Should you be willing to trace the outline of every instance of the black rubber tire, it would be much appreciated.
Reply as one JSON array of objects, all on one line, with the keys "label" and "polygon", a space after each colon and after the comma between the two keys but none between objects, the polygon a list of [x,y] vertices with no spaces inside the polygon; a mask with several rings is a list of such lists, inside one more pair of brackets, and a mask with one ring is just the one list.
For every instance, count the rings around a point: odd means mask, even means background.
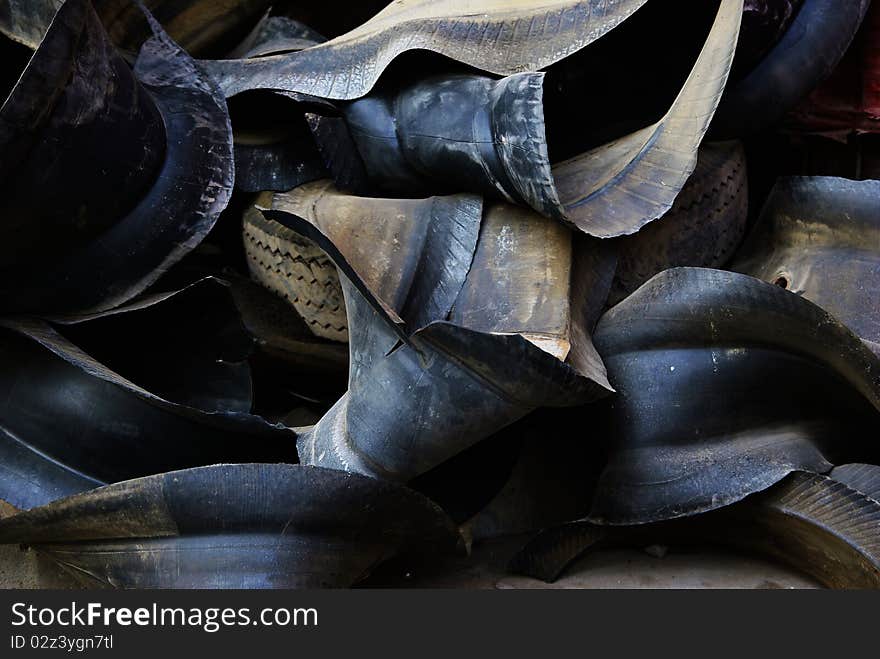
[{"label": "black rubber tire", "polygon": [[347,321],[343,295],[336,267],[325,253],[313,243],[277,222],[266,219],[257,209],[251,209],[244,217],[244,242],[250,271],[253,279],[287,300],[296,310],[316,336],[342,342],[348,342]]},{"label": "black rubber tire", "polygon": [[870,0],[805,0],[788,29],[776,45],[751,72],[739,81],[731,82],[724,94],[712,124],[711,139],[732,139],[754,134],[777,123],[833,71],[852,42],[870,4]]},{"label": "black rubber tire", "polygon": [[608,302],[610,306],[618,303],[656,274],[668,268],[686,266],[716,268],[726,264],[743,239],[748,219],[748,188],[745,150],[739,141],[705,144],[700,148],[698,165],[669,212],[634,235],[620,240],[618,264]]}]

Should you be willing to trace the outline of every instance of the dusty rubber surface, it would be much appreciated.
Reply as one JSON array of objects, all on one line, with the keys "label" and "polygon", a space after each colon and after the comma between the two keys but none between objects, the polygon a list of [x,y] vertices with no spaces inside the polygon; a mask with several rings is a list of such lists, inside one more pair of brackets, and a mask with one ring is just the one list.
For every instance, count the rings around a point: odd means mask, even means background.
[{"label": "dusty rubber surface", "polygon": [[623,239],[618,267],[608,305],[618,303],[657,273],[671,267],[688,266],[719,268],[726,264],[742,241],[746,230],[748,210],[748,187],[745,151],[739,142],[707,143],[701,147],[696,170],[682,190],[671,210],[664,216],[635,235]]},{"label": "dusty rubber surface", "polygon": [[[710,549],[686,553],[671,551],[661,558],[642,551],[629,549],[601,551],[579,560],[556,582],[549,585],[535,579],[505,574],[503,566],[519,545],[515,541],[503,540],[477,547],[471,559],[452,560],[432,573],[423,573],[417,570],[407,573],[388,570],[389,574],[375,574],[363,583],[364,587],[507,589],[550,588],[560,589],[639,588],[657,589],[695,588],[778,589],[815,589],[820,587],[809,578],[787,567],[759,558]],[[55,566],[37,562],[34,552],[23,552],[16,546],[0,547],[0,588],[46,588],[69,589],[77,587],[74,581]]]}]

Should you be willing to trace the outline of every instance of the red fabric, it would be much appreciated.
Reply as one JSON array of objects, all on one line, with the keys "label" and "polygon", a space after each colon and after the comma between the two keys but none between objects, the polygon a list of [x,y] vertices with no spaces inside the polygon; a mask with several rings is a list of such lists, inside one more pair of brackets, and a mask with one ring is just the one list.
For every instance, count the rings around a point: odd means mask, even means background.
[{"label": "red fabric", "polygon": [[855,133],[880,133],[880,2],[874,2],[869,9],[859,33],[845,56],[831,77],[818,88],[790,114],[785,129],[790,132],[824,135],[839,140],[846,140],[848,135]]},{"label": "red fabric", "polygon": [[867,114],[876,119],[880,119],[880,3],[875,2],[871,9],[866,22],[866,42],[864,60],[864,74],[863,88],[864,108]]}]

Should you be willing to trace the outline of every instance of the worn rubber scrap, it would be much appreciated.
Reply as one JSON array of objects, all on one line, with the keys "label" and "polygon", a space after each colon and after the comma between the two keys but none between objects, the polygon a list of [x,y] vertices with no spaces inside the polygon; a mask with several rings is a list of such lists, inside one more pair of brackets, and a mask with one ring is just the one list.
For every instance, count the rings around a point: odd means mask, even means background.
[{"label": "worn rubber scrap", "polygon": [[[253,106],[249,111],[257,116],[257,120],[251,119],[248,126],[237,125],[233,114],[235,165],[236,171],[235,188],[241,191],[255,193],[267,191],[283,192],[308,182],[326,178],[329,174],[304,116],[304,111],[293,102],[280,95],[273,95],[268,99],[244,101],[239,102]],[[230,108],[240,101],[231,101]],[[259,127],[253,125],[254,120],[260,123]]]},{"label": "worn rubber scrap", "polygon": [[818,85],[833,72],[852,42],[870,5],[870,0],[854,0],[843,2],[836,0],[803,0],[783,35],[758,63],[740,79],[733,81],[723,97],[713,124],[713,134],[721,140],[753,135],[777,123]]},{"label": "worn rubber scrap", "polygon": [[734,67],[734,78],[738,78],[738,73],[746,74],[752,71],[779,42],[796,16],[804,0],[745,0],[740,42],[738,46]]},{"label": "worn rubber scrap", "polygon": [[743,6],[742,0],[722,0],[715,21],[698,59],[678,96],[664,117],[655,124],[554,166],[553,175],[565,218],[584,232],[599,237],[612,237],[634,233],[669,210],[697,164],[698,149],[713,117],[726,84],[736,47]]},{"label": "worn rubber scrap", "polygon": [[499,204],[488,209],[483,219],[480,198],[464,195],[413,200],[368,199],[343,195],[326,183],[316,183],[276,197],[264,215],[314,240],[338,266],[345,295],[351,354],[349,390],[319,422],[299,438],[301,461],[405,481],[425,472],[541,405],[564,406],[587,402],[609,391],[601,361],[571,312],[570,290],[587,286],[589,271],[572,286],[571,232],[520,207]]},{"label": "worn rubber scrap", "polygon": [[[308,325],[309,330],[316,336],[342,342],[348,342],[348,332],[344,298],[335,265],[325,253],[311,241],[281,224],[267,218],[255,207],[250,207],[244,216],[244,244],[251,276],[262,285],[285,299]],[[256,203],[271,203],[271,195],[262,195]]]},{"label": "worn rubber scrap", "polygon": [[741,528],[755,529],[751,535],[744,533],[744,546],[753,547],[799,568],[830,588],[880,588],[880,503],[845,485],[823,476],[797,472],[767,492],[757,494],[749,505],[732,511],[739,519]]},{"label": "worn rubber scrap", "polygon": [[226,205],[232,190],[233,166],[231,130],[225,101],[192,60],[152,22],[155,35],[145,43],[133,72],[115,50],[89,1],[71,0],[60,9],[48,33],[0,111],[0,148],[3,152],[0,197],[0,300],[5,311],[47,314],[101,311],[123,303],[138,294],[202,240]]},{"label": "worn rubber scrap", "polygon": [[11,39],[32,49],[36,49],[46,33],[56,13],[65,0],[5,0],[0,7],[0,33]]},{"label": "worn rubber scrap", "polygon": [[[398,89],[378,92],[343,106],[344,126],[331,123],[337,129],[327,134],[316,130],[316,137],[336,180],[341,182],[356,178],[351,166],[359,162],[358,170],[367,175],[367,181],[357,181],[356,190],[372,187],[409,195],[466,190],[529,206],[550,217],[563,218],[552,178],[544,125],[543,94],[544,73],[522,73],[498,80],[478,75],[447,75],[430,77]],[[343,160],[335,153],[345,141],[340,131],[351,137],[347,148],[353,155]]]},{"label": "worn rubber scrap", "polygon": [[855,181],[831,177],[793,177],[779,179],[768,199],[758,223],[744,246],[737,254],[731,268],[775,284],[815,303],[832,314],[857,334],[880,355],[880,217],[880,181]]},{"label": "worn rubber scrap", "polygon": [[555,582],[575,561],[593,549],[607,546],[608,538],[614,530],[582,521],[564,524],[544,530],[537,534],[518,551],[510,561],[507,568],[509,572],[534,578],[547,583]]},{"label": "worn rubber scrap", "polygon": [[429,50],[489,73],[504,75],[541,69],[588,45],[618,25],[644,4],[646,0],[498,0],[481,3],[477,14],[469,0],[403,0],[390,4],[373,18],[352,31],[313,48],[298,52],[255,60],[209,61],[204,65],[217,80],[227,97],[252,89],[268,89],[295,92],[331,99],[354,99],[368,94],[392,59],[409,50]]},{"label": "worn rubber scrap", "polygon": [[660,273],[602,317],[593,338],[608,369],[609,380],[619,393],[611,402],[613,446],[593,504],[591,520],[607,524],[639,524],[692,515],[728,505],[772,485],[794,470],[828,472],[835,463],[875,460],[879,449],[876,440],[880,417],[880,361],[848,328],[818,306],[781,288],[741,274],[698,268],[677,268]]},{"label": "worn rubber scrap", "polygon": [[544,531],[533,539],[512,559],[509,568],[512,572],[551,582],[559,578],[576,559],[597,549],[622,546],[645,547],[655,543],[677,546],[700,545],[720,545],[758,553],[783,562],[811,576],[828,588],[880,588],[880,503],[854,488],[824,476],[797,471],[765,491],[751,496],[729,508],[682,520],[634,527],[600,527],[587,522],[576,522]]},{"label": "worn rubber scrap", "polygon": [[314,46],[327,40],[323,35],[297,20],[284,16],[272,16],[267,13],[257,24],[240,44],[227,55],[231,59],[261,57],[288,52],[295,52]]},{"label": "worn rubber scrap", "polygon": [[[144,6],[154,14],[172,39],[188,52],[198,54],[213,46],[224,37],[245,27],[271,5],[270,0],[142,0]],[[33,49],[37,49],[48,29],[57,10],[64,4],[64,0],[4,0],[0,10],[0,33]],[[128,55],[135,57],[144,41],[153,36],[140,10],[138,0],[90,0],[106,27],[113,43]]]},{"label": "worn rubber scrap", "polygon": [[740,244],[745,234],[748,217],[748,183],[745,150],[740,142],[705,143],[701,146],[696,170],[688,180],[671,209],[663,216],[634,235],[620,239],[618,249],[618,265],[609,299],[609,305],[618,303],[657,273],[670,268],[684,266],[718,268],[726,265]]},{"label": "worn rubber scrap", "polygon": [[701,53],[675,102],[658,123],[560,163],[551,163],[547,147],[543,101],[544,73],[520,73],[498,80],[476,75],[448,75],[429,78],[393,91],[381,90],[342,107],[345,122],[324,123],[314,132],[330,169],[338,182],[360,191],[372,185],[397,193],[414,195],[464,189],[531,207],[543,215],[563,221],[590,235],[606,238],[635,233],[645,225],[667,213],[696,166],[698,149],[725,85],[737,40],[743,0],[723,0]]},{"label": "worn rubber scrap", "polygon": [[252,344],[225,285],[209,279],[178,292],[153,296],[116,310],[86,317],[64,319],[64,324],[9,317],[0,320],[0,349],[3,365],[0,382],[0,498],[20,508],[29,508],[107,483],[187,467],[229,461],[296,461],[295,433],[252,414],[251,375],[247,360]]},{"label": "worn rubber scrap", "polygon": [[848,464],[835,467],[830,473],[831,478],[847,486],[864,494],[874,500],[880,502],[880,466],[868,464]]},{"label": "worn rubber scrap", "polygon": [[231,278],[231,289],[244,326],[253,337],[257,350],[269,356],[273,361],[304,372],[329,374],[348,373],[348,348],[346,344],[335,340],[323,339],[315,335],[310,326],[286,300],[259,284],[245,277]]},{"label": "worn rubber scrap", "polygon": [[[295,99],[284,95],[264,92],[253,95],[242,95],[230,101],[232,116],[236,179],[235,188],[248,192],[286,191],[308,182],[328,177],[328,173],[304,115],[304,110]],[[278,51],[289,52],[311,47],[327,39],[296,21],[280,16],[266,16],[238,48],[242,57],[261,57]]]},{"label": "worn rubber scrap", "polygon": [[284,464],[223,464],[155,475],[104,487],[0,520],[0,543],[24,543],[62,566],[87,587],[138,588],[297,588],[348,587],[367,575],[376,564],[404,552],[436,553],[456,551],[460,538],[452,522],[433,502],[403,486],[335,470]]},{"label": "worn rubber scrap", "polygon": [[[535,531],[585,516],[588,512],[594,486],[604,458],[604,443],[595,441],[605,437],[602,428],[593,428],[591,414],[595,404],[588,409],[583,406],[564,409],[555,407],[538,410],[495,434],[499,441],[502,436],[507,445],[518,439],[522,446],[501,489],[463,525],[462,530],[474,541]],[[605,306],[617,262],[615,243],[576,235],[573,241],[571,288],[569,293],[572,337],[570,344],[573,351],[582,351],[580,358],[571,352],[568,360],[584,373],[604,368],[598,355],[593,355],[592,343],[589,339]],[[592,436],[572,435],[570,429],[585,424],[590,427]],[[490,276],[499,276],[493,269]]]}]

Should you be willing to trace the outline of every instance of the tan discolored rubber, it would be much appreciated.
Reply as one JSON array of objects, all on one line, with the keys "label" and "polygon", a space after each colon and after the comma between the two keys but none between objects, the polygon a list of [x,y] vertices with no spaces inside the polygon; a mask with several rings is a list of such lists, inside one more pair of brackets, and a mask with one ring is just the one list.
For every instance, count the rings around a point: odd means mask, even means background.
[{"label": "tan discolored rubber", "polygon": [[251,274],[256,281],[286,299],[307,323],[311,330],[316,336],[342,342],[348,342],[347,321],[343,295],[336,267],[324,252],[311,241],[276,222],[265,218],[258,210],[252,209],[245,214],[243,228],[245,249]]}]

